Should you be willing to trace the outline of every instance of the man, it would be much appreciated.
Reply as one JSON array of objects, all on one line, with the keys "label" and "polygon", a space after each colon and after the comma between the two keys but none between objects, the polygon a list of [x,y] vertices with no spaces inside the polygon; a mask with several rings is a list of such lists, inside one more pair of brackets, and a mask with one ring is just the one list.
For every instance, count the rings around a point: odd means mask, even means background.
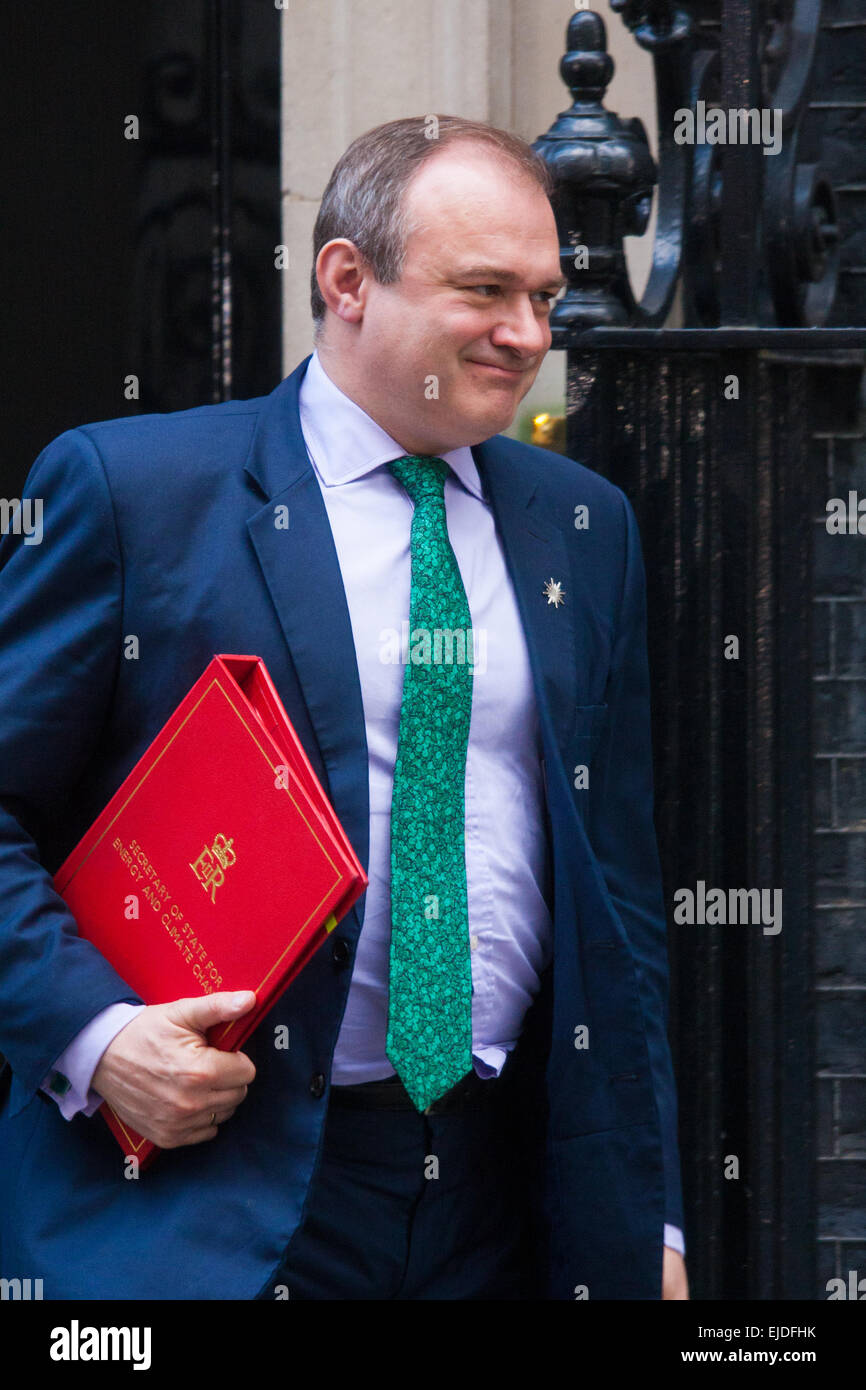
[{"label": "man", "polygon": [[[0,878],[2,1047],[12,1071],[0,1125],[3,1275],[43,1277],[46,1297],[367,1298],[686,1298],[674,1084],[665,1028],[665,924],[653,823],[643,572],[635,518],[622,492],[581,464],[493,435],[509,425],[550,344],[549,310],[563,280],[545,170],[524,143],[486,126],[447,117],[393,122],[358,139],[335,168],[316,223],[313,300],[318,349],[267,398],[70,430],[44,450],[29,476],[27,494],[44,497],[44,548],[7,538],[0,560]],[[49,877],[216,651],[260,654],[371,880],[366,894],[237,1056],[206,1047],[206,1028],[251,1006],[249,992],[147,1007],[78,934]],[[114,1140],[93,1112],[103,1099],[166,1151],[138,1181],[125,1179]],[[289,1026],[289,1050],[272,1046],[278,1025]]]}]

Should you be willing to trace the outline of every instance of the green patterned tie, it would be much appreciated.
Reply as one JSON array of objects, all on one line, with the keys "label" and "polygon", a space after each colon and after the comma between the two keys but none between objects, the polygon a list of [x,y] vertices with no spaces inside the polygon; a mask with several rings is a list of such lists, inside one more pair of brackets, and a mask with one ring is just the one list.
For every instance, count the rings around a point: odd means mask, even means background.
[{"label": "green patterned tie", "polygon": [[391,940],[387,1054],[417,1109],[421,1112],[472,1070],[471,969],[469,953],[464,828],[465,769],[472,700],[472,639],[470,610],[447,530],[443,488],[449,465],[437,457],[406,456],[387,465],[412,498],[410,630],[409,658],[405,668],[391,814]]}]

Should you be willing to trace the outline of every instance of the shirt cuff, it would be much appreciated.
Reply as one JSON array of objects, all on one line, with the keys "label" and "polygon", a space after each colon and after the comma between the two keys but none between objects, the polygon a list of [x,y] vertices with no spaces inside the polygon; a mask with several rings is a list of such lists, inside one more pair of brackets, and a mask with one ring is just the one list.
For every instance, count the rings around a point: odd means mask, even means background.
[{"label": "shirt cuff", "polygon": [[684,1236],[680,1229],[672,1225],[664,1223],[663,1240],[664,1245],[669,1247],[677,1251],[684,1256],[685,1252]]},{"label": "shirt cuff", "polygon": [[103,1097],[90,1088],[92,1077],[105,1050],[124,1026],[146,1006],[119,1002],[102,1010],[81,1030],[58,1058],[40,1086],[56,1103],[64,1119],[71,1120],[78,1112],[90,1117],[103,1103]]},{"label": "shirt cuff", "polygon": [[473,1069],[481,1079],[488,1079],[499,1076],[508,1057],[510,1049],[494,1045],[482,1046],[473,1051]]}]

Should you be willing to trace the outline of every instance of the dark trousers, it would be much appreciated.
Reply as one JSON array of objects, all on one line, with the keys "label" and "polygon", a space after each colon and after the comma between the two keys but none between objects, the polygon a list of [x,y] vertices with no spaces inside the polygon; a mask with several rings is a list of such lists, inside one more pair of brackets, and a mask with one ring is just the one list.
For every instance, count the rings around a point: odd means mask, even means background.
[{"label": "dark trousers", "polygon": [[426,1115],[408,1107],[404,1087],[395,1079],[359,1087],[332,1087],[319,1166],[314,1173],[305,1212],[272,1285],[258,1296],[308,1300],[520,1299],[531,1297],[527,1254],[528,1196],[522,1167],[513,1092],[507,1064],[500,1078],[482,1081],[472,1073]]}]

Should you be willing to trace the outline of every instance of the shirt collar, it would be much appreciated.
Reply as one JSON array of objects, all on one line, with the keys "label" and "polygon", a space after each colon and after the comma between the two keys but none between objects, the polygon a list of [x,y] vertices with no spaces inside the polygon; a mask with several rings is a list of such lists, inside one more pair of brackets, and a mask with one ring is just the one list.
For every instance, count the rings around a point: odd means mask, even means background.
[{"label": "shirt collar", "polygon": [[[300,386],[299,405],[302,432],[314,467],[323,485],[330,487],[355,481],[393,460],[405,455],[405,451],[355,402],[343,393],[327,375],[315,351]],[[440,455],[466,489],[481,500],[484,496],[479,475],[469,446],[463,446]]]}]

